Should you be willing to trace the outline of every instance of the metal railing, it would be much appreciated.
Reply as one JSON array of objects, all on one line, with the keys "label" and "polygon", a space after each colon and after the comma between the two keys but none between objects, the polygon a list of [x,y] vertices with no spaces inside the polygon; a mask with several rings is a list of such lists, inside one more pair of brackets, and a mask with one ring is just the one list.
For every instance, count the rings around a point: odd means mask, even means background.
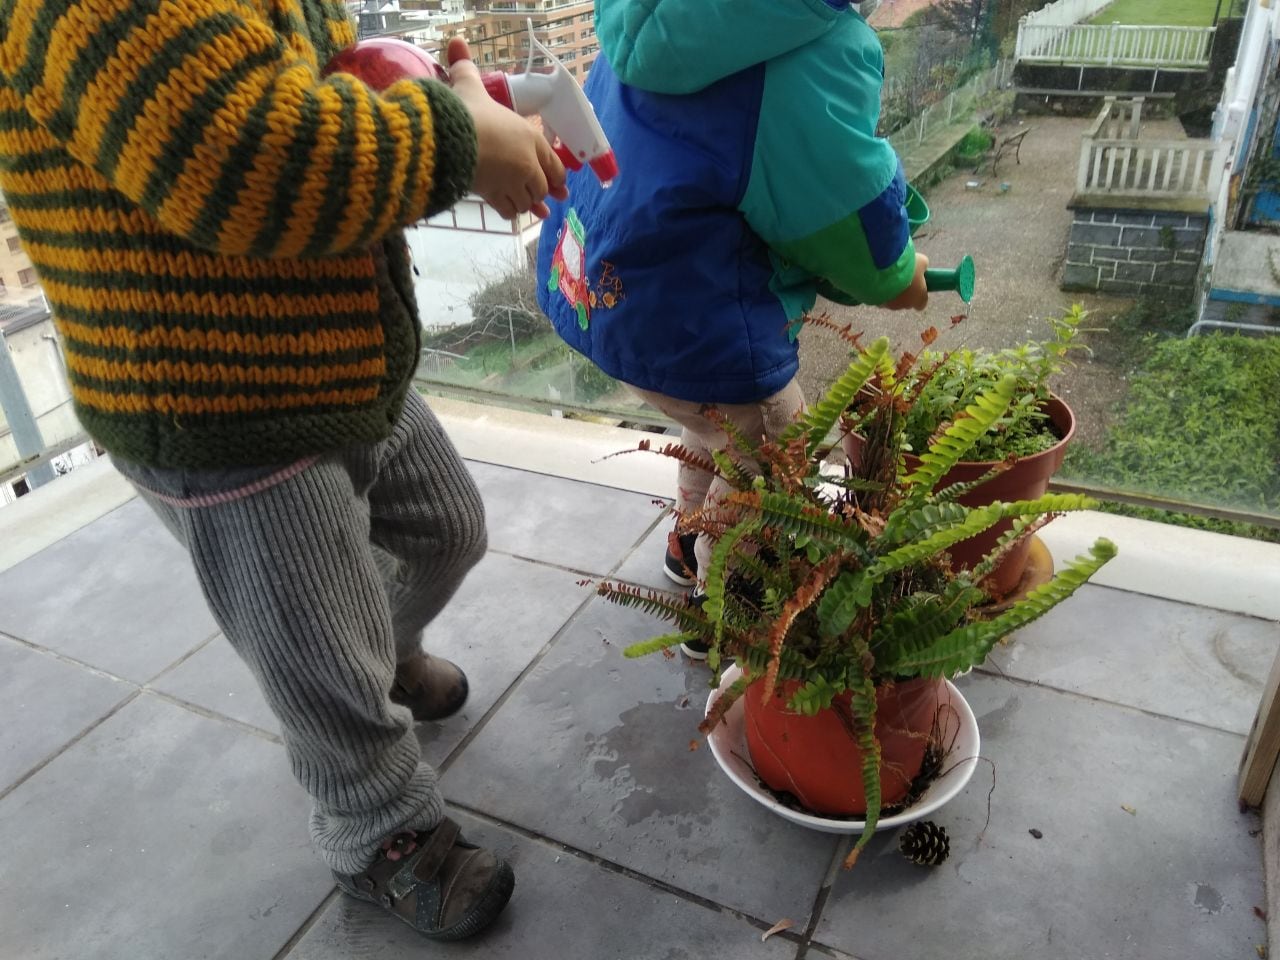
[{"label": "metal railing", "polygon": [[1139,138],[1142,98],[1128,99],[1107,98],[1098,117],[1082,138],[1076,188],[1077,194],[1138,196],[1159,199],[1211,200],[1220,188],[1230,144],[1207,139],[1143,140]]},{"label": "metal railing", "polygon": [[1019,26],[1015,56],[1018,61],[1067,63],[1078,65],[1125,65],[1201,69],[1208,67],[1215,27],[1140,26],[1117,24],[1039,24],[1030,22],[1025,17]]},{"label": "metal railing", "polygon": [[887,139],[901,156],[924,141],[931,132],[944,128],[973,114],[983,99],[989,94],[1005,87],[1012,72],[1011,62],[1002,60],[989,69],[976,76],[943,98],[925,108],[909,122],[888,134]]}]

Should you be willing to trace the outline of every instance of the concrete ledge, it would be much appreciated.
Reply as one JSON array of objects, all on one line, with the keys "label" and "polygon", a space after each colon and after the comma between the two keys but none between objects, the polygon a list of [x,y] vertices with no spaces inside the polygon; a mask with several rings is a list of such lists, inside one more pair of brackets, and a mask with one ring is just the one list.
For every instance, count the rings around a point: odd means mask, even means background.
[{"label": "concrete ledge", "polygon": [[1073,194],[1067,205],[1068,209],[1101,209],[1138,214],[1150,214],[1162,212],[1175,212],[1206,216],[1211,206],[1206,198],[1162,198],[1145,195],[1127,195],[1078,192]]},{"label": "concrete ledge", "polygon": [[[1093,579],[1096,583],[1141,594],[1280,621],[1280,545],[1097,512],[1063,515],[1046,527],[1041,535],[1059,566],[1084,551],[1100,535],[1117,543],[1120,554]],[[660,435],[580,421],[561,420],[432,397],[431,404],[466,458],[667,498],[674,496],[676,463],[654,454],[639,453],[603,459],[621,450],[634,450],[641,439],[666,442]]]}]

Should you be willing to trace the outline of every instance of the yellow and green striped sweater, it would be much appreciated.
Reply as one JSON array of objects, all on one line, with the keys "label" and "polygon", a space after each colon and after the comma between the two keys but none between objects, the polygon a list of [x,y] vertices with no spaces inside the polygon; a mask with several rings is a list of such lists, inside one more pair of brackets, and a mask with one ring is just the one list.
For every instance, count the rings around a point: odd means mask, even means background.
[{"label": "yellow and green striped sweater", "polygon": [[348,75],[319,76],[324,63],[356,38],[342,0],[0,0],[0,185],[62,333],[75,405],[84,426],[109,452],[161,468],[265,464],[384,438],[398,415],[416,361],[418,324],[401,227],[452,205],[469,186],[476,158],[475,129],[460,101],[441,83],[402,80],[379,96]]}]

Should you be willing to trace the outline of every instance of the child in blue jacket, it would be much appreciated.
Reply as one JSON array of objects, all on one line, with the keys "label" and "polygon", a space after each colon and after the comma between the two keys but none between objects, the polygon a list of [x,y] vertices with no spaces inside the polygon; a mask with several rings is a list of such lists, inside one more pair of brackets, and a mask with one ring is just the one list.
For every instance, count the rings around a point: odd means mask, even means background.
[{"label": "child in blue jacket", "polygon": [[[539,301],[564,341],[684,427],[683,442],[693,450],[721,447],[728,441],[703,415],[713,405],[755,439],[776,435],[804,406],[797,383],[798,347],[785,328],[815,304],[817,283],[824,280],[861,303],[922,310],[927,300],[923,275],[927,261],[913,249],[905,210],[906,186],[901,164],[888,142],[876,136],[884,56],[874,32],[847,0],[597,0],[594,13],[601,49],[585,87],[624,170],[611,189],[602,189],[588,170],[570,176],[571,201],[554,203],[538,251]],[[709,560],[710,542],[685,537],[668,553],[665,568],[672,580],[690,586]],[[676,508],[689,514],[722,493],[702,471],[681,467]]]}]

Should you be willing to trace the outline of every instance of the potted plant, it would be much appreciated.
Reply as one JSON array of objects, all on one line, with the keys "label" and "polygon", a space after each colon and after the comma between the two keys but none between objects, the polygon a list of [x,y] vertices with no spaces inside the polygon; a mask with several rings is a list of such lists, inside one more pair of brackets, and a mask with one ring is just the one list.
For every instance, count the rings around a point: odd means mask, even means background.
[{"label": "potted plant", "polygon": [[[1047,582],[990,619],[975,619],[972,612],[989,597],[982,582],[1000,559],[1053,515],[1094,505],[1080,495],[1052,495],[973,508],[958,502],[972,484],[942,484],[942,478],[1006,415],[1017,394],[1017,378],[1008,374],[972,400],[921,452],[918,465],[910,468],[902,455],[904,430],[924,384],[898,374],[910,364],[892,360],[886,338],[863,350],[820,402],[801,415],[776,443],[755,444],[726,424],[733,450],[698,464],[721,475],[734,489],[720,504],[681,519],[685,529],[713,536],[714,544],[701,601],[605,581],[598,592],[613,602],[649,611],[674,623],[674,631],[627,648],[627,656],[642,656],[693,640],[706,642],[717,685],[721,663],[736,660],[744,675],[721,695],[701,726],[708,733],[744,695],[750,754],[758,775],[774,790],[789,792],[821,813],[861,815],[866,826],[851,860],[872,835],[883,806],[900,803],[922,767],[945,678],[981,662],[999,640],[1067,598],[1116,552],[1103,538]],[[981,562],[966,570],[951,565],[949,552],[956,544],[1007,519],[1013,526]],[[823,463],[832,448],[827,438],[839,424],[864,438],[858,470],[835,475]],[[697,457],[676,443],[658,451],[690,463]]]},{"label": "potted plant", "polygon": [[[1052,335],[1043,341],[1030,341],[997,352],[960,348],[946,353],[927,350],[907,368],[898,371],[913,399],[901,434],[909,468],[919,466],[918,453],[978,397],[1009,375],[1015,378],[1015,394],[1006,411],[987,433],[983,434],[939,482],[944,486],[960,483],[972,484],[958,500],[965,506],[975,507],[998,501],[1034,499],[1046,493],[1053,474],[1060,468],[1075,430],[1075,416],[1066,402],[1050,391],[1049,381],[1063,371],[1070,351],[1084,347],[1076,341],[1087,312],[1076,304],[1065,315],[1051,319]],[[1001,557],[984,584],[992,595],[1000,599],[1016,590],[1024,577],[1032,540],[1025,537]],[[950,551],[955,564],[968,568],[980,563],[1012,525],[1006,520],[973,538],[954,545]],[[856,464],[860,454],[861,438],[852,433],[845,441],[845,451]],[[854,412],[875,401],[872,397],[854,397]]]}]

